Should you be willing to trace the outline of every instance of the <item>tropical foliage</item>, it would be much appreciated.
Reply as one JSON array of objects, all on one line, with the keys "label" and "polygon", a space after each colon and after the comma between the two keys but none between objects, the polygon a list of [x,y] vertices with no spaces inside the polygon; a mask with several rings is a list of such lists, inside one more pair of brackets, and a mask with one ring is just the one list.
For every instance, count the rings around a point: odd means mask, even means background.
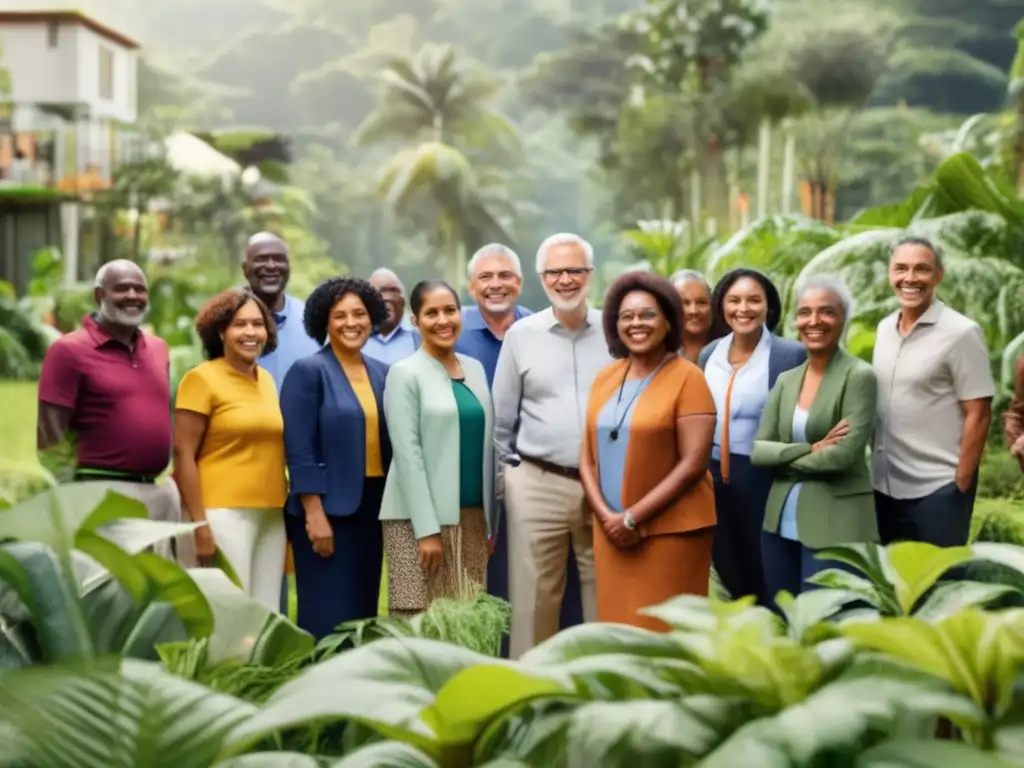
[{"label": "tropical foliage", "polygon": [[[780,595],[781,616],[749,604],[681,596],[645,611],[671,627],[665,634],[618,625],[586,625],[566,630],[512,663],[494,658],[495,648],[471,647],[480,633],[452,633],[470,642],[457,645],[439,638],[438,616],[358,623],[315,645],[309,636],[251,601],[219,569],[186,571],[145,551],[147,546],[195,527],[145,521],[143,506],[91,484],[46,493],[0,516],[0,719],[8,764],[30,766],[366,766],[669,765],[732,766],[996,766],[1017,764],[1024,741],[1024,607],[1024,594],[1011,582],[1024,580],[1024,548],[1003,544],[943,549],[915,543],[840,547],[821,554],[846,564],[815,579],[824,586],[796,597]],[[987,580],[964,580],[953,575],[977,566],[989,567]],[[491,609],[479,604],[478,627],[493,626]]]}]

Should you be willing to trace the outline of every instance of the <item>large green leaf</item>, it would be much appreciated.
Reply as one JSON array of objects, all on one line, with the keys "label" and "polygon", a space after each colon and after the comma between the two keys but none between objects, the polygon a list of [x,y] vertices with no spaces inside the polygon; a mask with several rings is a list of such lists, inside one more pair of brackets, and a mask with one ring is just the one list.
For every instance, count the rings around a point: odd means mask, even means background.
[{"label": "large green leaf", "polygon": [[321,760],[304,754],[292,752],[259,752],[235,757],[215,763],[217,768],[323,768],[324,764]]},{"label": "large green leaf", "polygon": [[972,581],[952,581],[938,584],[934,590],[914,612],[914,617],[932,623],[946,618],[966,608],[974,606],[984,606],[1005,595],[1017,591],[1011,586]]},{"label": "large green leaf", "polygon": [[[87,621],[79,607],[74,583],[69,583],[53,550],[39,542],[12,542],[0,546],[0,587],[6,584],[20,600],[28,612],[20,621],[31,624],[34,638],[44,659],[51,662],[71,658],[92,656],[93,648]],[[12,661],[20,657],[24,663],[39,661],[28,651],[29,658],[24,658],[26,651],[22,650]],[[8,614],[2,634],[7,634],[7,622],[17,623]],[[14,642],[11,647],[18,648],[20,643]]]},{"label": "large green leaf", "polygon": [[805,701],[787,708],[773,717],[754,721],[739,730],[701,764],[702,768],[735,768],[739,766],[755,766],[767,768],[788,768],[794,765],[827,764],[826,755],[856,753],[880,734],[897,732],[906,727],[908,716],[919,722],[938,715],[953,715],[961,722],[977,722],[982,714],[965,698],[944,690],[938,680],[931,684],[887,676],[858,676],[851,679],[839,679],[808,697]]},{"label": "large green leaf", "polygon": [[449,680],[462,670],[473,666],[507,664],[460,647],[421,638],[384,639],[347,652],[309,668],[275,692],[256,717],[250,719],[231,734],[227,746],[228,754],[239,754],[263,738],[283,730],[315,722],[354,721],[373,729],[385,737],[407,742],[429,751],[436,749],[437,733],[421,718],[421,713],[435,703],[437,694]]},{"label": "large green leaf", "polygon": [[1004,617],[974,608],[969,608],[933,624],[910,618],[890,618],[867,624],[845,624],[841,631],[862,647],[879,651],[945,681],[955,690],[966,696],[991,717],[998,717],[1010,704],[1013,686],[1024,662],[1024,646],[1017,642]]},{"label": "large green leaf", "polygon": [[213,619],[213,629],[207,649],[207,662],[210,667],[232,660],[270,666],[283,664],[297,657],[307,655],[314,649],[314,641],[311,635],[300,629],[279,613],[270,610],[250,597],[230,580],[228,576],[218,569],[198,568],[188,570],[188,574],[209,604]]},{"label": "large green leaf", "polygon": [[421,713],[422,720],[433,730],[442,749],[461,746],[471,746],[494,718],[504,711],[537,698],[548,697],[570,698],[575,694],[572,687],[538,676],[534,676],[510,667],[489,665],[468,668],[456,673],[438,692],[435,701]]},{"label": "large green leaf", "polygon": [[[381,742],[360,748],[347,755],[339,761],[331,763],[329,768],[438,768],[438,764],[422,752],[408,745],[398,742]],[[277,768],[274,766],[267,765],[267,768]]]},{"label": "large green leaf", "polygon": [[86,667],[42,666],[10,673],[0,679],[0,718],[14,724],[33,764],[57,768],[180,768],[184,766],[204,768],[214,762],[225,734],[256,711],[254,706],[163,672],[158,665],[136,660],[97,661]]},{"label": "large green leaf", "polygon": [[799,643],[827,633],[822,631],[822,624],[841,610],[845,606],[860,599],[860,594],[842,590],[825,589],[806,591],[795,597],[785,590],[776,595],[776,603],[782,611],[787,621],[790,637]]},{"label": "large green leaf", "polygon": [[887,741],[869,748],[857,757],[854,768],[1005,768],[1005,764],[994,755],[967,744],[950,741],[899,739]]},{"label": "large green leaf", "polygon": [[15,506],[0,515],[0,541],[9,539],[40,542],[50,546],[60,558],[67,557],[75,545],[75,539],[79,532],[90,533],[106,525],[125,518],[147,518],[147,510],[143,503],[112,491],[107,483],[66,483]]},{"label": "large green leaf", "polygon": [[537,671],[557,676],[557,680],[570,679],[577,694],[586,699],[616,700],[677,698],[681,694],[716,690],[716,685],[698,665],[679,658],[638,656],[624,653],[584,656]]},{"label": "large green leaf", "polygon": [[562,631],[523,654],[519,662],[528,666],[548,665],[592,655],[615,653],[631,654],[637,656],[679,658],[682,651],[680,645],[669,635],[625,625],[605,623],[585,623]]}]

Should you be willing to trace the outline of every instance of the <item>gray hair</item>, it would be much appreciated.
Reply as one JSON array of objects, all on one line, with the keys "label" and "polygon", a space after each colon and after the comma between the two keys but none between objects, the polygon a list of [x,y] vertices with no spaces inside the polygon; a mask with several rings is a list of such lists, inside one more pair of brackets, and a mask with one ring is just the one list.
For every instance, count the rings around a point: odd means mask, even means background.
[{"label": "gray hair", "polygon": [[943,271],[943,254],[941,248],[931,240],[925,237],[909,235],[900,238],[893,247],[890,253],[890,260],[895,253],[900,247],[908,245],[914,245],[926,248],[932,252],[938,269]]},{"label": "gray hair", "polygon": [[705,276],[699,271],[691,269],[684,269],[678,271],[672,275],[671,281],[677,289],[691,282],[700,282],[707,290],[710,297],[711,292],[711,287]]},{"label": "gray hair", "polygon": [[799,305],[800,300],[811,290],[822,290],[830,293],[837,298],[843,313],[843,328],[844,332],[848,327],[854,311],[854,298],[846,283],[840,276],[831,274],[811,275],[797,286],[796,301]]},{"label": "gray hair", "polygon": [[592,245],[585,239],[573,233],[559,233],[550,236],[544,240],[538,248],[536,258],[536,270],[538,274],[544,272],[548,251],[553,247],[560,245],[575,245],[581,248],[584,252],[588,266],[594,266],[594,253]]},{"label": "gray hair", "polygon": [[146,281],[145,274],[141,269],[138,264],[127,259],[116,259],[102,265],[97,272],[94,279],[94,288],[104,289],[109,272],[115,269],[132,268],[140,272],[143,276],[143,280]]},{"label": "gray hair", "polygon": [[395,281],[403,296],[407,293],[404,284],[394,271],[385,267],[380,267],[371,274],[369,280],[379,277],[384,278],[389,278]]},{"label": "gray hair", "polygon": [[520,258],[512,249],[502,244],[496,242],[485,245],[477,250],[470,259],[467,266],[468,277],[473,278],[477,266],[481,260],[489,256],[500,256],[506,259],[510,264],[515,274],[522,279],[522,270]]}]

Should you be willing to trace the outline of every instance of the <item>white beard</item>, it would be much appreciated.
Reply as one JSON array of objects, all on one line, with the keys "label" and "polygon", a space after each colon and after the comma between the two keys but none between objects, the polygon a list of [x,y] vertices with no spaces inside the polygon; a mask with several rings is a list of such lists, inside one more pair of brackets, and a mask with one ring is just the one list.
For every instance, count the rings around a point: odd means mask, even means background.
[{"label": "white beard", "polygon": [[571,300],[567,300],[563,298],[553,290],[545,288],[545,292],[548,299],[552,306],[560,311],[568,313],[575,312],[587,302],[587,289],[581,290],[577,298]]},{"label": "white beard", "polygon": [[508,300],[498,303],[483,300],[481,304],[481,308],[488,313],[495,315],[502,315],[510,311],[513,306],[513,302]]},{"label": "white beard", "polygon": [[109,302],[102,301],[99,310],[100,317],[111,323],[122,326],[136,328],[142,325],[148,312],[148,308],[143,312],[136,315],[125,312],[119,309]]}]

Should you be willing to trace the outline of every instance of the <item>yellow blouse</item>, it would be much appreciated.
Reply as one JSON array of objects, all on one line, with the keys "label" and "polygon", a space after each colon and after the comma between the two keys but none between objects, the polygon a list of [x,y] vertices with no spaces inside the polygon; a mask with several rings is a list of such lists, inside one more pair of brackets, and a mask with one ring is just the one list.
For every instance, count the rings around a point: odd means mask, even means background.
[{"label": "yellow blouse", "polygon": [[365,418],[365,464],[367,477],[380,477],[384,476],[379,437],[379,415],[372,385],[368,378],[357,381],[350,380],[350,384],[363,410]]}]

